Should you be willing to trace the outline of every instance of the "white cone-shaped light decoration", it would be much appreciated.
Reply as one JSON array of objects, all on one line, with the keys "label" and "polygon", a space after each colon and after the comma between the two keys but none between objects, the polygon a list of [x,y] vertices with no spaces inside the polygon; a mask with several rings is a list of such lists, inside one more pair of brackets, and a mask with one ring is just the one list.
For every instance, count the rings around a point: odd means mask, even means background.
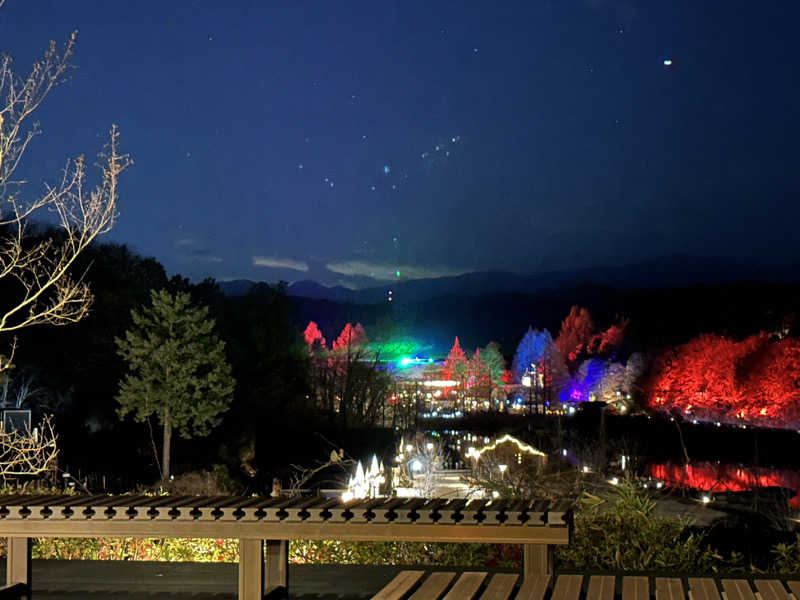
[{"label": "white cone-shaped light decoration", "polygon": [[376,477],[380,472],[379,464],[376,455],[373,456],[370,468],[369,477],[372,478]]}]

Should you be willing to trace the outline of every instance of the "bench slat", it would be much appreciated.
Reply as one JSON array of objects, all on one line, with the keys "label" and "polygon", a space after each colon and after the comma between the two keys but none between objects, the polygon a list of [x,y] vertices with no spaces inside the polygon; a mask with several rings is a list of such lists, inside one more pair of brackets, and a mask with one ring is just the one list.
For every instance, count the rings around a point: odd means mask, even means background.
[{"label": "bench slat", "polygon": [[552,596],[552,600],[578,600],[580,593],[583,576],[581,575],[560,575],[556,581]]},{"label": "bench slat", "polygon": [[487,572],[464,572],[459,578],[443,600],[473,600],[487,575]]},{"label": "bench slat", "polygon": [[438,600],[447,588],[456,575],[454,572],[433,572],[417,591],[411,596],[410,600]]},{"label": "bench slat", "polygon": [[689,578],[688,580],[690,592],[692,600],[721,600],[721,597],[717,588],[717,586],[713,579],[709,578]]},{"label": "bench slat", "polygon": [[401,600],[406,594],[410,592],[424,575],[425,571],[402,571],[374,596],[372,600]]},{"label": "bench slat", "polygon": [[785,588],[780,581],[772,579],[770,580],[755,580],[755,584],[763,600],[791,600]]},{"label": "bench slat", "polygon": [[753,592],[747,580],[741,579],[724,579],[721,581],[723,589],[728,600],[756,600]]},{"label": "bench slat", "polygon": [[586,597],[586,600],[613,600],[615,588],[615,576],[590,576]]},{"label": "bench slat", "polygon": [[493,576],[484,592],[479,599],[484,600],[508,600],[510,597],[519,576],[517,574],[503,573],[498,573]]},{"label": "bench slat", "polygon": [[686,597],[684,593],[682,582],[679,578],[655,578],[655,592],[656,600],[685,600]]},{"label": "bench slat", "polygon": [[516,600],[543,600],[551,579],[550,575],[535,575],[526,577],[517,595]]}]

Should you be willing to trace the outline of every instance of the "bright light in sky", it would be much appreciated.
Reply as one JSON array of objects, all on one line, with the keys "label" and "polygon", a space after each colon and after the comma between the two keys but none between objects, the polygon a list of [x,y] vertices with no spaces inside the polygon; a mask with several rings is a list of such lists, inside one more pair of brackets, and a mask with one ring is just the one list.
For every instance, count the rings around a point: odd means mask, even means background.
[{"label": "bright light in sky", "polygon": [[667,66],[672,66],[673,62],[671,59],[665,59],[663,62],[664,65]]}]

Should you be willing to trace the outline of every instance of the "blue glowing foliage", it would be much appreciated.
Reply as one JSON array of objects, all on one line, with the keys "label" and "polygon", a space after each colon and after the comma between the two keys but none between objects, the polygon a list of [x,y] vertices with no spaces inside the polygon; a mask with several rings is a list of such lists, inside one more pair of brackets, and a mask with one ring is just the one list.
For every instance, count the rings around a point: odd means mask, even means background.
[{"label": "blue glowing foliage", "polygon": [[518,346],[512,364],[512,372],[515,382],[519,383],[526,371],[530,369],[531,365],[538,365],[545,355],[547,350],[553,343],[552,337],[547,329],[540,331],[529,327]]},{"label": "blue glowing foliage", "polygon": [[590,401],[592,394],[600,396],[601,388],[608,369],[606,361],[594,358],[583,361],[580,366],[576,374],[570,378],[569,384],[560,391],[559,396],[560,401],[564,403],[572,403]]}]

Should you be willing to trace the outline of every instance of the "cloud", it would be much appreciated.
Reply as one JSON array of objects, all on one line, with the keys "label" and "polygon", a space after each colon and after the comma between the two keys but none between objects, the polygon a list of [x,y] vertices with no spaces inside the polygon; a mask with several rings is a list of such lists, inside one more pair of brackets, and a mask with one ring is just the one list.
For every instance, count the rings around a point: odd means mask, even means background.
[{"label": "cloud", "polygon": [[182,238],[175,241],[175,245],[180,247],[181,246],[189,246],[193,245],[197,243],[197,240],[193,238]]},{"label": "cloud", "polygon": [[355,260],[349,261],[337,261],[326,264],[326,268],[335,273],[352,277],[359,276],[385,281],[397,279],[397,271],[401,272],[400,277],[406,279],[423,279],[456,276],[471,272],[473,269],[456,269],[445,267],[410,265],[399,265],[375,263]]},{"label": "cloud", "polygon": [[196,254],[191,256],[190,260],[201,262],[205,262],[220,263],[224,261],[221,257],[210,255],[202,255]]},{"label": "cloud", "polygon": [[259,256],[252,256],[252,262],[253,266],[290,269],[305,272],[309,271],[309,265],[305,262],[287,258]]}]

